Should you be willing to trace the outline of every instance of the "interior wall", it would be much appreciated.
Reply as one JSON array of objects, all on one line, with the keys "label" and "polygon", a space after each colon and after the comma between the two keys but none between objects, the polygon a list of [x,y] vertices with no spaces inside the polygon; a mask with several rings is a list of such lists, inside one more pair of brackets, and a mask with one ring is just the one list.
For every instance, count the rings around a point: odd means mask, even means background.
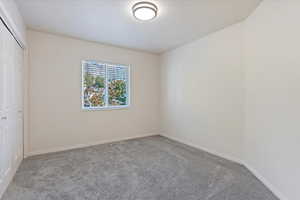
[{"label": "interior wall", "polygon": [[300,103],[300,22],[300,0],[264,0],[258,8],[245,22],[245,51],[244,64],[246,72],[246,123],[244,140],[245,142],[245,162],[269,182],[275,192],[283,199],[287,199],[294,200],[299,199],[300,161],[299,157],[300,147],[299,143],[300,139],[300,127],[299,123]]},{"label": "interior wall", "polygon": [[[29,30],[27,33],[28,37],[30,70],[29,71],[30,81],[29,85],[30,107],[30,118],[29,155],[100,143],[149,135],[158,134],[160,122],[159,111],[159,94],[160,89],[159,66],[159,59],[158,55],[114,47],[75,39],[67,37]],[[97,111],[85,111],[81,109],[81,60],[90,59],[115,63],[128,64],[131,66],[131,105],[128,109]]]},{"label": "interior wall", "polygon": [[243,24],[237,24],[230,27],[166,53],[161,58],[162,89],[161,94],[162,98],[161,113],[163,117],[163,134],[166,136],[236,161],[241,161],[241,151],[243,120],[243,72],[241,59],[242,55],[242,38]]}]

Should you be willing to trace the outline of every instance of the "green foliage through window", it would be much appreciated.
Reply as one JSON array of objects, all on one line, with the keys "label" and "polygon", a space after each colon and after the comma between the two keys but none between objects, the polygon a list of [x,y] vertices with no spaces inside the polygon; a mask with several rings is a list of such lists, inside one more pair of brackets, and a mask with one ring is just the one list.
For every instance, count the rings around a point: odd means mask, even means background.
[{"label": "green foliage through window", "polygon": [[109,105],[126,105],[126,82],[123,80],[114,80],[109,83]]}]

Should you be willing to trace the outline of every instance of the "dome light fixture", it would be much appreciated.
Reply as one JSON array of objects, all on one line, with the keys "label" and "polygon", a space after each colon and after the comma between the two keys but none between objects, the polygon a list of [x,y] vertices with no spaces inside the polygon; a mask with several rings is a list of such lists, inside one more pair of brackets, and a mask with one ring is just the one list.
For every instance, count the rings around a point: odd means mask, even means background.
[{"label": "dome light fixture", "polygon": [[143,2],[139,2],[133,5],[132,10],[134,17],[138,19],[139,20],[144,21],[148,21],[153,19],[157,16],[158,8],[156,5],[150,2],[142,1]]}]

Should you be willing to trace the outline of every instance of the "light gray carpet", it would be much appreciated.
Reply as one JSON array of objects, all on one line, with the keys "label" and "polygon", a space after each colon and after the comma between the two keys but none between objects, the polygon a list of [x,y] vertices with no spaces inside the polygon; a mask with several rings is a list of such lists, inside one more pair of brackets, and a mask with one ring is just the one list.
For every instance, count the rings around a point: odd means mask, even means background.
[{"label": "light gray carpet", "polygon": [[24,160],[13,181],[1,200],[279,200],[245,168],[239,165],[204,152],[159,136],[145,138],[126,141],[51,154],[32,157]]}]

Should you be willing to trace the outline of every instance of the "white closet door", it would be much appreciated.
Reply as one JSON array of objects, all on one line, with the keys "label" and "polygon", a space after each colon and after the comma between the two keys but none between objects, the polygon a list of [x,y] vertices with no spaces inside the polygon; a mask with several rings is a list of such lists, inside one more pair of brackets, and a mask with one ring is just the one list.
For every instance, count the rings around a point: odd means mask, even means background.
[{"label": "white closet door", "polygon": [[0,79],[1,83],[0,88],[0,141],[0,182],[2,182],[9,167],[10,163],[9,156],[10,158],[9,151],[8,125],[7,96],[7,89],[8,77],[4,75],[8,74],[7,73],[7,68],[8,62],[7,64],[8,47],[6,39],[6,33],[7,35],[5,28],[1,22],[0,25]]},{"label": "white closet door", "polygon": [[19,46],[13,37],[4,25],[0,21],[0,185],[2,181],[4,181],[10,171],[16,164],[17,160],[23,156],[23,105],[22,82],[23,50]]},{"label": "white closet door", "polygon": [[23,157],[23,106],[23,51],[15,41],[15,46],[16,52],[15,50],[16,55],[15,64],[14,62],[15,70],[15,76],[16,90],[15,88],[16,94],[16,122],[16,131],[17,135],[16,146],[17,146],[16,151],[15,160],[18,158]]},{"label": "white closet door", "polygon": [[[4,71],[3,60],[4,56],[3,53],[0,53],[0,184],[2,183],[4,174],[4,154],[5,156],[4,149],[5,151],[4,144],[4,130],[3,121],[2,117],[4,116],[3,112],[4,98]],[[0,48],[0,52],[4,52],[4,41],[5,40],[1,39],[3,36],[3,31],[4,31],[2,26],[0,26]]]}]

